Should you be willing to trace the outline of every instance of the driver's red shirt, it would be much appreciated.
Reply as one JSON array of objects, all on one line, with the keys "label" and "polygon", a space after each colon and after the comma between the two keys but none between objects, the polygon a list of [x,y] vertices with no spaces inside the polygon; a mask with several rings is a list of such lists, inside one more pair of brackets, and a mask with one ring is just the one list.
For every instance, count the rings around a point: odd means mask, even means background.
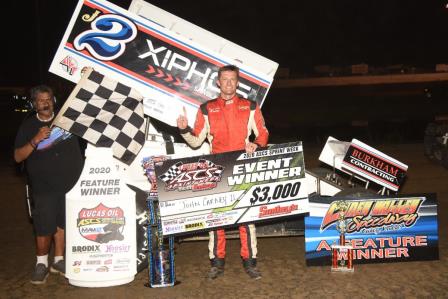
[{"label": "driver's red shirt", "polygon": [[229,100],[225,100],[221,97],[204,103],[198,110],[194,127],[193,129],[180,130],[184,138],[191,146],[196,147],[200,146],[206,137],[211,145],[212,154],[245,149],[245,145],[249,140],[250,135],[254,132],[255,138],[254,143],[261,147],[267,146],[269,134],[259,107],[256,103],[236,96]]}]

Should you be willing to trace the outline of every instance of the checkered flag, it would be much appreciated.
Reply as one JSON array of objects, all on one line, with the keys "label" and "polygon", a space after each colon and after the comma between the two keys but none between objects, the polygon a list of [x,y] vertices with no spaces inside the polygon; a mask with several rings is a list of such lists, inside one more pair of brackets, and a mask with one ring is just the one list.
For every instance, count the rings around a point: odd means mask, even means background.
[{"label": "checkered flag", "polygon": [[142,96],[135,90],[116,81],[110,79],[90,68],[89,68],[75,88],[58,114],[53,124],[81,137],[99,147],[111,147],[113,151],[114,156],[129,165],[137,155],[145,141],[145,120],[143,114]]},{"label": "checkered flag", "polygon": [[163,174],[159,176],[160,179],[165,182],[165,183],[170,181],[177,177],[181,172],[181,166],[184,164],[181,162],[177,162],[177,163],[173,165]]}]

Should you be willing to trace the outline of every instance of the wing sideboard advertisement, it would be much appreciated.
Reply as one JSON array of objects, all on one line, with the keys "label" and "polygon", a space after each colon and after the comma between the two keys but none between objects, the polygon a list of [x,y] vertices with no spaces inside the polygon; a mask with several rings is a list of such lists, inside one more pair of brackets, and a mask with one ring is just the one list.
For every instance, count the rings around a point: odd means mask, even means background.
[{"label": "wing sideboard advertisement", "polygon": [[145,97],[144,102],[145,114],[174,126],[177,117],[185,106],[190,121],[193,122],[199,105],[218,95],[220,91],[216,85],[217,71],[219,67],[228,64],[235,64],[240,67],[240,82],[237,93],[241,96],[262,104],[273,80],[273,74],[268,75],[236,62],[237,57],[230,58],[210,50],[153,22],[106,1],[100,0],[80,0],[75,10],[50,67],[50,72],[76,83],[81,79],[81,69],[87,66],[92,67],[97,71],[124,84],[135,88]]},{"label": "wing sideboard advertisement", "polygon": [[305,213],[308,213],[308,193],[305,186],[305,169],[302,142],[274,145],[261,149],[250,155],[242,151],[237,151],[220,154],[169,160],[155,164],[162,226],[164,235],[169,235],[234,225],[240,223],[253,222]]},{"label": "wing sideboard advertisement", "polygon": [[378,184],[394,191],[398,191],[405,178],[408,167],[407,165],[373,148],[356,139],[353,139],[348,149],[342,162],[342,169],[347,170],[370,180]]}]

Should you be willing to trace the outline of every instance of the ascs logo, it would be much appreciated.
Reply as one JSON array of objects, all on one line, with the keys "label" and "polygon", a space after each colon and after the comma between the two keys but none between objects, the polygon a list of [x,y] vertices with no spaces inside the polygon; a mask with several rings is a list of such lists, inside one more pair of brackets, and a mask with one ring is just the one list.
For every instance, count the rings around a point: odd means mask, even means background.
[{"label": "ascs logo", "polygon": [[178,162],[171,166],[166,172],[158,177],[165,183],[165,191],[173,191],[177,190],[182,191],[190,190],[195,191],[201,191],[215,188],[217,186],[217,182],[221,182],[221,177],[224,170],[223,166],[214,164],[213,162],[205,159],[199,159],[199,161],[185,164],[182,162]]},{"label": "ascs logo", "polygon": [[113,60],[122,55],[125,50],[126,44],[133,40],[137,34],[137,28],[130,20],[122,16],[110,14],[106,14],[99,17],[94,20],[91,25],[92,29],[83,32],[76,37],[74,41],[74,46],[76,50],[81,51],[85,49],[98,60],[107,61]]}]

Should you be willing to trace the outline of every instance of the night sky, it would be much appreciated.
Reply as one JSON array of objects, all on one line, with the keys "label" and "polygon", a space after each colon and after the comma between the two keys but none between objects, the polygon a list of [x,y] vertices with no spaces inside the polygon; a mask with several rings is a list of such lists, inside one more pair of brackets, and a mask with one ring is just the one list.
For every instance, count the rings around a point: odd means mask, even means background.
[{"label": "night sky", "polygon": [[[232,0],[218,1],[153,0],[148,2],[231,41],[279,63],[281,67],[290,68],[292,75],[302,76],[311,72],[314,66],[325,64],[336,66],[345,66],[361,63],[377,66],[400,64],[416,66],[429,66],[438,63],[448,63],[448,10],[446,6],[447,1],[430,0],[412,1],[375,0],[351,1],[259,1]],[[6,54],[2,63],[3,67],[1,82],[2,86],[15,86],[28,85],[45,82],[54,75],[48,73],[49,66],[64,33],[77,2],[72,0],[16,0],[3,3],[3,30],[6,34],[6,39],[3,44],[6,49]],[[113,0],[113,3],[125,8],[129,6],[130,1]]]}]

